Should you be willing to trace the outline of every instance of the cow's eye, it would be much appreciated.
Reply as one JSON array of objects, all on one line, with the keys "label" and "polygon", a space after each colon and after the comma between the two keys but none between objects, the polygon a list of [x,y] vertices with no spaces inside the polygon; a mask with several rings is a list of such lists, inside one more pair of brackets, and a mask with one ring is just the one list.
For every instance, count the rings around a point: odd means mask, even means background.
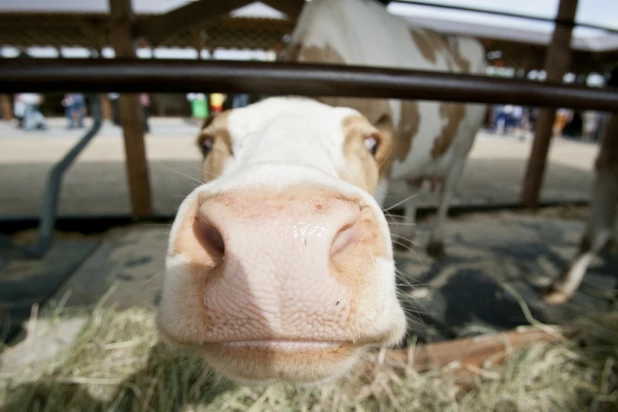
[{"label": "cow's eye", "polygon": [[372,135],[365,137],[364,144],[365,146],[368,151],[374,156],[375,156],[379,148],[380,142],[377,136],[373,135]]},{"label": "cow's eye", "polygon": [[203,139],[202,139],[200,147],[202,153],[204,157],[208,155],[211,151],[213,149],[214,143],[214,137],[210,136],[208,136]]}]

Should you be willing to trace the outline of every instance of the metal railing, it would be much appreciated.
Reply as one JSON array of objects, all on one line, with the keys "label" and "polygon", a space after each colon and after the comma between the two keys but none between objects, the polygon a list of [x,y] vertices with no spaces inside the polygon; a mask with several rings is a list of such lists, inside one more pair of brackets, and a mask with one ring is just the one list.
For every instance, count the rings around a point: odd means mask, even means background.
[{"label": "metal railing", "polygon": [[562,84],[495,78],[477,75],[341,65],[225,61],[96,59],[72,60],[15,59],[3,61],[0,67],[0,93],[31,91],[42,92],[73,90],[85,92],[176,92],[215,91],[227,93],[256,93],[270,95],[295,94],[309,96],[330,96],[430,100],[479,103],[507,103],[529,106],[564,107],[618,112],[618,91],[614,90]]},{"label": "metal railing", "polygon": [[37,238],[34,243],[26,245],[17,244],[9,238],[0,235],[0,244],[3,253],[12,254],[28,258],[38,258],[43,257],[52,245],[62,180],[66,171],[67,171],[81,152],[96,135],[100,130],[102,123],[102,114],[100,96],[92,96],[90,100],[90,112],[93,119],[93,123],[89,129],[81,138],[52,168],[48,175],[47,182],[45,188],[41,213],[41,217],[39,221]]}]

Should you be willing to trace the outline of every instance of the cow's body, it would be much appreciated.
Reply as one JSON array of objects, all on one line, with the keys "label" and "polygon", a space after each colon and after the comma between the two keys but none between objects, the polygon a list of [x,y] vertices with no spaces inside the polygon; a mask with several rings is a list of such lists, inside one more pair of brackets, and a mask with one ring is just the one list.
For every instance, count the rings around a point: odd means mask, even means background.
[{"label": "cow's body", "polygon": [[[429,30],[411,28],[401,19],[388,13],[384,6],[373,0],[315,0],[305,5],[295,30],[283,55],[283,60],[294,61],[388,67],[424,70],[475,73],[484,73],[486,65],[483,47],[478,41],[467,38],[447,38]],[[427,249],[431,254],[438,255],[442,252],[443,226],[454,187],[462,172],[476,134],[482,123],[485,111],[485,105],[466,105],[429,101],[409,101],[345,98],[322,98],[323,102],[336,106],[345,106],[357,109],[384,133],[393,133],[395,141],[391,157],[382,168],[380,186],[375,198],[383,204],[389,179],[405,179],[412,195],[405,203],[407,228],[411,228],[415,215],[415,193],[420,189],[424,180],[441,181],[442,187],[437,221]]]}]

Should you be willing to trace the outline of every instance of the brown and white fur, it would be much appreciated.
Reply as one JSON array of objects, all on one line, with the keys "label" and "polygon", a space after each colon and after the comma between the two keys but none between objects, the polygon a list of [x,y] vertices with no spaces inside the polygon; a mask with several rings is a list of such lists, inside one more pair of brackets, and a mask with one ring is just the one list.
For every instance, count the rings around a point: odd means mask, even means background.
[{"label": "brown and white fur", "polygon": [[[282,59],[288,61],[372,66],[484,74],[486,66],[484,47],[477,40],[461,37],[446,37],[430,30],[409,27],[405,21],[388,13],[384,6],[373,0],[315,0],[305,5],[290,41],[283,53]],[[431,255],[438,257],[443,254],[444,224],[455,186],[461,176],[476,134],[482,124],[486,108],[482,105],[427,101],[410,101],[348,98],[323,98],[319,100],[328,104],[355,108],[382,132],[393,136],[394,145],[380,172],[380,180],[376,197],[380,205],[384,203],[390,179],[405,179],[411,197],[404,202],[406,224],[399,227],[410,229],[405,237],[412,237],[416,211],[416,200],[414,194],[420,190],[424,181],[429,180],[434,188],[436,181],[442,182],[437,218],[427,249]]]}]

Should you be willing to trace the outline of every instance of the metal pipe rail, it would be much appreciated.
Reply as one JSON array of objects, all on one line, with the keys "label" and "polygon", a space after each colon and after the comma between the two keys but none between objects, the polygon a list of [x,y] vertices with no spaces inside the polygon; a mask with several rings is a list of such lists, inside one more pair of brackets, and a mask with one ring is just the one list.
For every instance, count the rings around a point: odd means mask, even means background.
[{"label": "metal pipe rail", "polygon": [[256,93],[270,95],[292,94],[310,96],[333,96],[427,100],[480,103],[506,103],[530,106],[563,107],[618,112],[618,91],[561,84],[494,78],[476,75],[369,67],[296,63],[178,60],[74,59],[3,59],[0,65],[0,93],[65,91],[100,92],[157,92],[161,93],[207,91],[230,93]]},{"label": "metal pipe rail", "polygon": [[90,128],[81,138],[53,167],[48,175],[43,201],[40,220],[38,227],[38,235],[36,240],[33,244],[25,245],[17,244],[9,238],[0,235],[0,265],[4,254],[7,253],[26,258],[40,258],[44,256],[52,245],[53,240],[59,200],[62,182],[65,173],[72,165],[78,156],[98,133],[102,125],[102,114],[100,97],[96,96],[91,96],[90,112],[93,119],[93,122]]}]

